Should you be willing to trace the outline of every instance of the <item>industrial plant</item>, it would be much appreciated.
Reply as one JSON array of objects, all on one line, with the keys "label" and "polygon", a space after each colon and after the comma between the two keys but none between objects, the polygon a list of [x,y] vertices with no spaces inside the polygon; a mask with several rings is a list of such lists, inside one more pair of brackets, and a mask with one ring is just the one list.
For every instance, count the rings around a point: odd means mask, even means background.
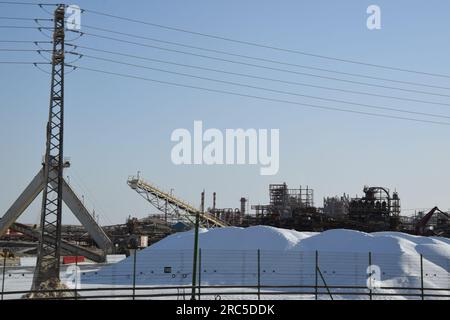
[{"label": "industrial plant", "polygon": [[[15,199],[10,199],[6,212],[0,212],[0,265],[2,272],[1,298],[8,294],[5,283],[12,288],[9,293],[15,298],[78,298],[101,287],[110,289],[116,285],[132,290],[132,294],[123,293],[124,297],[135,299],[138,286],[165,285],[175,292],[143,296],[199,300],[203,290],[211,289],[209,296],[219,300],[223,291],[217,293],[208,285],[240,285],[238,294],[254,294],[259,300],[263,294],[304,294],[310,298],[324,295],[333,299],[333,285],[343,296],[350,293],[341,291],[352,284],[356,295],[363,294],[371,299],[378,295],[372,283],[382,276],[396,283],[385,288],[397,290],[402,298],[403,289],[419,291],[405,294],[425,298],[428,284],[431,297],[449,298],[448,288],[442,288],[442,283],[448,283],[448,239],[450,235],[450,213],[430,201],[429,208],[407,215],[402,210],[401,201],[402,191],[391,185],[353,186],[361,191],[358,195],[350,195],[346,189],[316,200],[314,190],[320,190],[320,185],[310,186],[301,181],[294,185],[279,181],[267,185],[267,197],[263,203],[253,203],[247,194],[234,194],[235,202],[227,207],[218,206],[222,195],[214,190],[205,198],[205,191],[197,190],[200,202],[193,204],[151,182],[144,179],[140,173],[121,180],[136,201],[146,202],[150,213],[144,217],[123,213],[124,220],[119,224],[100,225],[95,212],[89,209],[65,174],[73,164],[65,155],[64,82],[66,71],[86,70],[124,77],[124,74],[81,67],[68,57],[82,59],[90,56],[75,51],[84,48],[65,37],[71,31],[79,36],[96,36],[87,32],[67,29],[67,11],[71,6],[55,4],[51,19],[33,19],[53,23],[48,28],[38,27],[38,31],[51,30],[50,41],[45,42],[51,49],[36,49],[40,55],[46,52],[51,70],[50,100],[45,136],[45,155],[36,165],[37,173]],[[176,86],[280,103],[299,104],[291,101],[187,85]],[[42,199],[38,224],[19,223],[19,218],[40,195]],[[292,85],[300,83],[241,74],[229,71],[198,67],[204,71],[218,72]],[[70,266],[76,269],[75,288],[61,282],[61,276]],[[234,86],[238,83],[168,71],[166,72]],[[73,214],[80,224],[62,224],[63,206],[67,208],[64,213]],[[244,85],[248,89],[270,91],[277,94],[302,95],[279,90]],[[207,52],[249,59],[242,55],[201,48]],[[104,58],[103,62],[124,64],[131,68],[143,66]],[[132,54],[110,52],[93,48],[99,52],[137,58]],[[134,75],[132,79],[174,84]],[[87,289],[81,292],[77,282],[81,278]],[[224,37],[206,36],[215,40],[231,41]],[[354,252],[341,252],[350,243]],[[103,40],[120,41],[115,38],[99,35]],[[384,263],[386,269],[381,272],[374,269]],[[398,111],[394,107],[368,107]],[[342,112],[336,107],[317,107]],[[411,265],[413,276],[405,276]],[[180,178],[179,189],[187,183]],[[412,82],[389,80],[407,85]],[[165,48],[175,54],[183,51]],[[128,33],[114,32],[119,35],[130,37]],[[369,115],[375,114],[346,110],[355,113]],[[412,119],[396,116],[397,121]],[[261,61],[275,63],[264,58],[255,58]],[[321,100],[339,102],[322,96]],[[121,39],[128,45],[137,43]],[[222,63],[231,61],[215,57]],[[276,68],[267,67],[272,71],[283,72]],[[282,290],[269,291],[280,285]],[[232,40],[240,45],[250,43]],[[415,116],[431,114],[415,112]],[[171,31],[181,31],[176,28],[165,28]],[[104,13],[103,17],[118,18]],[[275,48],[258,45],[266,50]],[[178,67],[187,65],[171,62]],[[200,49],[194,46],[185,45],[191,49]],[[365,75],[373,81],[377,77]],[[134,19],[120,18],[135,23]],[[159,40],[136,36],[151,41]],[[244,186],[251,191],[252,184]],[[255,66],[244,62],[239,65]],[[102,31],[106,29],[86,26]],[[348,84],[356,81],[342,80]],[[347,89],[335,89],[349,93]],[[148,61],[153,59],[136,57]]]},{"label": "industrial plant", "polygon": [[[130,190],[135,192],[149,203],[156,213],[144,218],[128,217],[123,224],[104,226],[99,225],[68,185],[64,184],[63,200],[83,225],[62,225],[61,230],[61,248],[64,255],[80,255],[97,262],[104,262],[107,254],[130,254],[130,250],[146,247],[173,233],[193,229],[196,215],[200,216],[200,226],[207,228],[218,228],[230,226],[243,227],[265,225],[301,231],[313,231],[317,232],[333,229],[352,229],[366,232],[387,231],[397,231],[417,235],[450,237],[450,215],[436,207],[427,212],[418,211],[414,216],[402,216],[399,193],[384,187],[363,187],[361,196],[351,197],[345,193],[341,196],[325,197],[322,206],[314,205],[314,189],[307,187],[290,188],[286,183],[269,185],[268,204],[248,204],[245,196],[238,197],[236,208],[217,208],[217,195],[214,191],[210,207],[203,211],[197,206],[190,204],[170,193],[163,191],[141,178],[133,176],[127,180]],[[36,242],[39,238],[38,226],[20,224],[15,221],[42,188],[42,184],[38,183],[38,188],[35,193],[21,195],[0,221],[2,235],[0,244],[4,248],[11,248],[11,254],[16,256],[36,254]],[[37,177],[42,177],[42,171]],[[33,180],[31,185],[37,183]]]}]

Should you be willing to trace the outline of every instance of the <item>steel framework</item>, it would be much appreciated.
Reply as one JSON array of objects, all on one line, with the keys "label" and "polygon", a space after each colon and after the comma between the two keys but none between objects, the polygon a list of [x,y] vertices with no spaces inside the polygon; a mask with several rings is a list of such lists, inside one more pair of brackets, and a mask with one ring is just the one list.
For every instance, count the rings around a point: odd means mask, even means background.
[{"label": "steel framework", "polygon": [[[62,185],[62,198],[64,202],[70,210],[81,223],[84,228],[96,243],[104,252],[104,254],[111,253],[113,250],[113,245],[108,236],[95,220],[91,214],[67,182],[63,178]],[[44,188],[45,184],[44,177],[44,168],[42,168],[18,198],[11,206],[0,220],[0,236],[4,235],[9,228],[14,229],[15,223],[20,216],[34,200]],[[54,238],[45,237],[44,241],[54,242]],[[32,237],[40,239],[40,237],[35,237],[36,232],[34,232]],[[79,250],[74,247],[73,253]],[[64,167],[70,166],[65,162]]]},{"label": "steel framework", "polygon": [[160,211],[168,215],[176,218],[177,220],[185,222],[191,225],[195,225],[195,218],[197,214],[199,214],[200,220],[200,225],[208,227],[224,227],[228,225],[226,222],[206,212],[202,212],[191,205],[177,198],[172,195],[162,191],[149,183],[137,177],[130,177],[127,182],[129,186]]},{"label": "steel framework", "polygon": [[39,290],[41,283],[51,279],[59,279],[59,269],[61,245],[61,228],[63,177],[63,146],[64,112],[64,47],[65,35],[64,31],[65,15],[65,5],[60,4],[55,10],[54,17],[53,46],[49,119],[47,125],[47,138],[44,168],[44,184],[41,217],[41,232],[38,250],[37,264],[34,275],[32,290]]}]

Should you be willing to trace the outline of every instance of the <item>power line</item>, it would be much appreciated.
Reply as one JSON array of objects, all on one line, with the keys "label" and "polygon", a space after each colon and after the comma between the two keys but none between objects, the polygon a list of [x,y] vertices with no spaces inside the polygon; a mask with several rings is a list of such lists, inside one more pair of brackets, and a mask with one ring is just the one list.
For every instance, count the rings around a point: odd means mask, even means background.
[{"label": "power line", "polygon": [[149,61],[185,67],[202,70],[233,75],[262,80],[264,80],[288,84],[334,91],[355,94],[365,95],[386,98],[407,101],[417,102],[421,103],[442,105],[446,106],[450,106],[450,104],[440,103],[429,101],[385,95],[377,94],[368,92],[351,90],[318,85],[294,81],[289,81],[280,79],[263,77],[241,73],[228,71],[219,69],[210,68],[194,65],[185,64],[156,59],[140,56],[123,53],[114,51],[99,49],[94,48],[80,45],[75,45],[69,44],[67,45],[75,48],[79,48],[105,53],[128,57]]},{"label": "power line", "polygon": [[29,64],[33,65],[40,64],[50,64],[47,62],[35,62],[13,61],[0,61],[0,64]]},{"label": "power line", "polygon": [[[156,46],[141,43],[117,38],[89,33],[83,32],[75,31],[73,32],[78,32],[81,34],[105,39],[147,47],[154,48],[160,50],[205,58],[237,64],[278,71],[324,79],[337,81],[361,85],[376,87],[387,89],[398,90],[407,92],[431,95],[445,97],[450,97],[450,95],[441,94],[409,89],[379,85],[337,78],[319,75],[312,74],[277,68],[242,62],[199,54]],[[436,102],[431,102],[427,101],[426,103],[429,103],[441,105],[443,104]],[[412,99],[408,101],[416,101]]]},{"label": "power line", "polygon": [[0,26],[0,28],[9,29],[36,29],[38,30],[42,29],[51,30],[55,28],[51,27],[43,27],[25,26],[16,26],[8,25],[6,26]]},{"label": "power line", "polygon": [[[290,70],[276,68],[272,68],[267,66],[262,67],[278,71],[287,72],[293,73],[305,76],[336,81],[367,86],[400,91],[407,92],[423,94],[435,96],[447,97],[450,98],[450,95],[430,92],[412,89],[408,89],[376,84],[339,78],[332,77],[302,72],[297,72]],[[136,44],[135,42],[95,34],[83,32],[78,32],[81,34],[108,39],[112,40],[125,42],[129,43]],[[229,62],[234,61],[233,63],[237,63],[233,60],[223,59],[215,57],[200,55],[197,56],[218,59],[225,60]],[[182,51],[175,50],[178,52],[188,54],[193,54]],[[246,64],[248,65],[257,66],[261,67],[261,65]],[[181,47],[186,45],[179,44]],[[192,47],[187,45],[185,47]],[[245,63],[238,62],[238,63],[243,64]]]},{"label": "power line", "polygon": [[159,80],[138,76],[102,70],[72,65],[68,66],[78,69],[123,77],[147,81],[157,83],[174,86],[199,90],[230,95],[257,99],[266,101],[277,102],[288,104],[301,106],[310,108],[327,110],[364,115],[402,120],[425,123],[435,124],[449,126],[450,122],[443,122],[430,120],[410,118],[403,117],[392,115],[373,113],[332,107],[301,103],[292,101],[246,94],[223,90],[202,87],[189,85],[166,81]]},{"label": "power line", "polygon": [[[140,46],[153,48],[165,51],[178,53],[200,57],[210,59],[227,62],[235,64],[250,66],[265,69],[273,70],[302,75],[303,74],[295,71],[275,68],[253,64],[231,60],[214,57],[203,55],[177,50],[145,44],[137,42],[129,41],[105,36],[95,35],[95,36],[106,39],[115,40],[121,42],[133,44]],[[358,91],[342,89],[331,89],[328,87],[321,87],[324,88],[345,92],[360,94],[377,97],[393,99],[404,101],[408,101],[412,102],[429,104],[446,106],[450,106],[449,104],[438,102],[410,98],[400,97],[389,95],[379,94],[367,92]],[[91,34],[82,33],[88,35],[93,35]],[[314,86],[318,88],[322,86],[320,86]],[[312,87],[314,85],[307,85]],[[320,78],[322,76],[316,76]]]},{"label": "power line", "polygon": [[53,43],[50,41],[43,41],[27,40],[0,40],[0,43]]},{"label": "power line", "polygon": [[379,109],[411,114],[421,115],[440,118],[446,118],[450,119],[450,116],[419,112],[411,111],[389,107],[378,106],[347,101],[308,95],[295,93],[293,92],[278,90],[262,87],[256,86],[240,83],[205,77],[199,76],[178,72],[171,71],[157,68],[129,63],[105,58],[88,55],[80,55],[88,58],[125,65],[152,70],[156,71],[198,79],[231,85],[272,92],[275,93],[290,95],[313,99],[346,104],[350,104],[374,109]]},{"label": "power line", "polygon": [[357,73],[352,73],[323,68],[315,67],[304,65],[279,61],[271,59],[264,58],[234,53],[226,51],[183,44],[179,42],[169,41],[128,33],[97,27],[87,25],[83,24],[83,28],[86,28],[120,35],[162,43],[184,47],[199,50],[227,55],[242,58],[271,63],[282,65],[307,69],[350,76],[376,80],[387,81],[397,83],[441,89],[450,90],[450,87],[446,87],[421,83],[378,77]]},{"label": "power line", "polygon": [[55,6],[59,4],[55,3],[43,3],[25,2],[7,1],[0,1],[0,4],[4,4],[19,5],[26,5],[43,6]]},{"label": "power line", "polygon": [[[82,13],[90,13],[105,16],[130,22],[142,24],[163,29],[186,33],[204,37],[252,46],[284,52],[297,54],[330,60],[373,67],[396,71],[412,73],[437,77],[450,78],[450,75],[435,73],[403,68],[371,63],[360,61],[329,56],[303,51],[290,49],[248,41],[240,40],[227,37],[221,36],[189,30],[177,27],[174,27],[150,22],[111,14],[94,10],[86,9],[82,9]],[[22,2],[0,1],[0,4],[25,5],[36,5],[40,7],[45,6],[55,6],[59,4],[55,3],[40,3]]]},{"label": "power line", "polygon": [[405,72],[425,75],[446,78],[450,78],[450,75],[427,72],[409,69],[383,65],[353,60],[351,59],[346,59],[318,54],[302,51],[284,48],[253,42],[240,40],[216,35],[193,31],[185,29],[158,24],[140,20],[115,15],[98,11],[87,9],[83,9],[83,12],[105,16],[130,22],[137,23],[159,28],[180,32],[187,33],[199,36],[220,40],[241,44],[284,52],[309,56],[317,58],[354,64],[385,69],[389,70]]},{"label": "power line", "polygon": [[[82,33],[78,33],[78,37],[71,39],[65,39],[65,42],[72,42],[77,40],[83,36],[83,34]],[[43,32],[41,28],[37,29],[46,37],[50,39],[54,38],[52,37],[54,36],[49,35],[44,32]],[[35,22],[38,26],[43,27],[45,27],[39,22],[40,21],[36,19]],[[65,28],[65,31],[71,31],[73,30],[69,29]],[[42,9],[46,11],[43,7]],[[65,19],[64,22],[67,22]],[[50,12],[49,14],[51,14]]]},{"label": "power line", "polygon": [[[344,103],[348,103],[363,106],[370,107],[381,108],[394,111],[411,113],[411,111],[367,105],[354,103],[352,102],[323,98],[311,96],[294,94],[295,93],[253,86],[232,82],[209,78],[189,75],[184,73],[175,72],[154,68],[147,67],[133,64],[123,63],[118,61],[96,57],[91,56],[87,56],[87,57],[111,62],[124,64],[142,68],[142,67],[155,70],[157,71],[166,72],[173,74],[181,75],[210,81],[214,81],[229,84],[241,86],[245,86],[251,88],[270,91],[278,93],[294,95],[306,97],[316,99],[321,99],[329,101]],[[177,43],[159,40],[152,38],[142,37],[131,34],[124,33],[101,28],[91,27],[89,28],[95,28],[99,30],[111,32],[124,35],[137,37],[167,43],[181,45]],[[189,47],[197,49],[207,50],[220,53],[231,54],[226,52],[221,51],[202,48],[191,46],[187,46]],[[0,51],[35,51],[37,52],[41,50],[30,50],[22,49],[18,50],[14,49],[1,49]],[[421,113],[414,113],[418,114],[431,116],[438,117],[447,117],[433,114]],[[36,20],[31,18],[20,18],[0,17],[1,18],[9,19],[13,19]],[[19,28],[35,28],[33,27],[11,26],[0,26],[8,28],[10,27]],[[241,55],[235,55],[247,58],[252,58],[252,57]],[[48,29],[45,27],[39,27],[38,30],[44,29]],[[400,88],[395,88],[398,89],[410,91],[412,90]],[[415,90],[412,92],[425,93],[420,91]],[[273,60],[266,60],[272,62],[278,62]],[[335,80],[335,78],[329,78]],[[344,80],[342,79],[336,79],[339,80]]]},{"label": "power line", "polygon": [[43,18],[32,18],[14,17],[8,17],[0,16],[0,20],[10,20],[27,21],[33,21],[37,20],[48,21],[53,21],[53,19]]},{"label": "power line", "polygon": [[50,52],[54,50],[46,49],[20,49],[0,48],[0,51],[9,52],[37,52],[41,51]]}]

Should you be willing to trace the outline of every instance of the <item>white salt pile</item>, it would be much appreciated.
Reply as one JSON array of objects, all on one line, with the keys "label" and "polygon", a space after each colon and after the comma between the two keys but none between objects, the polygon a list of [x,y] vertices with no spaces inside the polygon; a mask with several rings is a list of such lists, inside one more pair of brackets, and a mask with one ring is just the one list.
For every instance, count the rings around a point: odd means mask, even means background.
[{"label": "white salt pile", "polygon": [[[370,234],[358,231],[339,229],[318,233],[312,232],[301,232],[266,226],[256,226],[245,228],[232,227],[206,230],[202,229],[199,236],[199,247],[202,251],[198,271],[202,285],[229,284],[255,285],[258,280],[258,269],[261,285],[314,285],[317,264],[327,285],[346,286],[365,286],[367,282],[369,264],[374,265],[378,268],[382,286],[420,287],[421,263],[420,255],[423,255],[423,271],[424,283],[427,288],[448,288],[450,281],[450,239],[436,237],[423,237],[394,232],[380,232]],[[104,285],[131,285],[135,274],[137,284],[146,286],[157,285],[187,285],[191,284],[194,235],[193,230],[172,235],[139,252],[136,257],[136,273],[133,268],[134,260],[132,256],[118,263],[103,268],[94,273],[85,273],[82,278],[82,284],[87,286]]]}]

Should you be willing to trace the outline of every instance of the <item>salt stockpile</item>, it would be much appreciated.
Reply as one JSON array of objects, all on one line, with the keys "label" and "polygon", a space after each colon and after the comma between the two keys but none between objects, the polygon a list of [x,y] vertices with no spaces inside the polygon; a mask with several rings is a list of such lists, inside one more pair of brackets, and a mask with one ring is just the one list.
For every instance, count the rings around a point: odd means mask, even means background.
[{"label": "salt stockpile", "polygon": [[[423,254],[424,285],[428,288],[449,288],[450,252],[450,240],[443,238],[433,238],[414,236],[396,232],[382,232],[369,234],[357,231],[338,229],[319,233],[311,232],[301,232],[266,226],[256,226],[247,228],[232,227],[206,230],[200,230],[199,243],[201,250],[201,258],[199,264],[199,277],[202,285],[256,285],[258,281],[258,270],[261,285],[284,285],[314,286],[316,277],[316,259],[324,281],[331,286],[367,286],[369,264],[378,268],[382,286],[420,287],[421,281],[420,255]],[[140,286],[167,285],[191,285],[194,235],[193,230],[172,235],[137,253],[136,260],[136,272],[134,273],[134,257],[130,257],[116,264],[104,267],[96,272],[82,274],[81,282],[83,286],[132,286],[134,274],[136,275],[136,284]],[[259,251],[259,270],[258,267],[258,249]]]}]

